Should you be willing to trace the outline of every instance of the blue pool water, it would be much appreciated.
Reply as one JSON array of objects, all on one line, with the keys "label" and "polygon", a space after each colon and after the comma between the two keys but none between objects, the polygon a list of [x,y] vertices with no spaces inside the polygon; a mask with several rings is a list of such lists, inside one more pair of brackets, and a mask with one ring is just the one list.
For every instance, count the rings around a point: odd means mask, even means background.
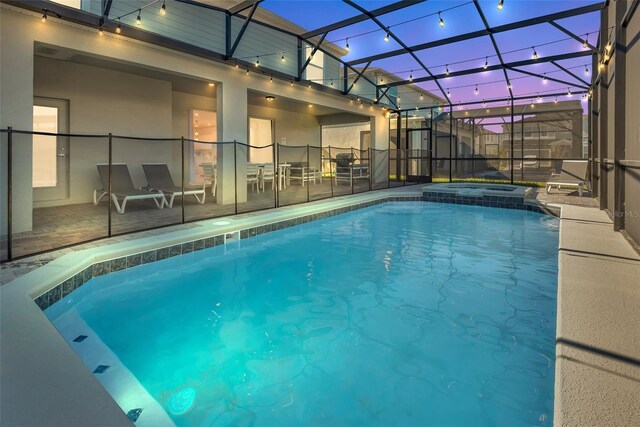
[{"label": "blue pool water", "polygon": [[45,312],[57,327],[71,314],[83,320],[87,335],[97,335],[178,426],[382,426],[551,425],[553,418],[553,397],[557,269],[558,219],[526,211],[443,204],[406,202],[384,204],[335,217],[95,278]]}]

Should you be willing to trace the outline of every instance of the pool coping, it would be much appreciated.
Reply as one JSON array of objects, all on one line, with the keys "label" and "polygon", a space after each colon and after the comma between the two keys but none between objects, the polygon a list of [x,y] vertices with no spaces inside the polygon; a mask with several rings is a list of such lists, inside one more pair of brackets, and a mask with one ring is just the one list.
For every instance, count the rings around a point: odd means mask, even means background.
[{"label": "pool coping", "polygon": [[556,339],[556,361],[554,426],[640,425],[640,312],[640,256],[621,233],[613,231],[612,221],[604,211],[592,208],[563,205],[561,210],[558,266],[558,307]]},{"label": "pool coping", "polygon": [[[142,254],[158,250],[161,241],[163,249],[180,245],[180,254],[185,243],[187,253],[195,248],[194,241],[211,239],[231,231],[246,230],[244,236],[248,237],[272,230],[259,229],[269,223],[287,222],[293,226],[329,216],[320,214],[334,209],[334,215],[388,201],[423,200],[422,187],[418,186],[407,191],[382,190],[256,213],[240,217],[220,218],[198,222],[198,227],[167,232],[162,235],[121,242],[67,254],[0,287],[0,324],[11,324],[11,329],[3,328],[1,337],[2,387],[12,393],[2,392],[2,422],[11,425],[63,425],[130,426],[131,422],[93,375],[83,364],[33,300],[57,285],[76,286],[75,273],[94,265],[137,254],[142,258]],[[606,215],[595,209],[549,204],[544,206],[534,201],[524,201],[549,213],[560,212],[561,218],[559,251],[558,314],[557,336],[565,341],[557,344],[556,372],[555,421],[558,425],[574,424],[575,417],[585,405],[602,408],[602,401],[590,402],[588,393],[575,400],[575,383],[589,379],[575,378],[572,369],[576,356],[591,360],[574,347],[565,343],[572,341],[572,333],[566,331],[567,320],[560,304],[573,304],[563,296],[573,288],[570,280],[563,280],[563,274],[576,260],[565,261],[565,256],[574,256],[565,234],[567,221],[586,223],[597,212]],[[618,235],[612,245],[629,245],[627,241],[609,227],[609,233]],[[601,257],[603,262],[615,262],[616,258]],[[608,366],[603,360],[597,359],[597,366]],[[607,222],[599,216],[595,224]],[[217,225],[223,219],[231,224]],[[58,384],[65,384],[62,393]],[[621,401],[628,402],[631,394]],[[617,381],[610,381],[614,388]],[[617,372],[623,369],[616,365]]]}]

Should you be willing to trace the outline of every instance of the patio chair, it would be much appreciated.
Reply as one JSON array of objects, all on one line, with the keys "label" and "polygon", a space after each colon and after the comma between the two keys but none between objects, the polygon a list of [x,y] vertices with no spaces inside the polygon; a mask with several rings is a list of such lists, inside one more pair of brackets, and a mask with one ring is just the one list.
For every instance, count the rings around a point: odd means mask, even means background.
[{"label": "patio chair", "polygon": [[[137,200],[152,199],[158,208],[162,209],[166,201],[162,192],[154,190],[152,191],[146,191],[135,187],[132,181],[127,165],[124,163],[114,163],[111,167],[112,171],[111,182],[111,186],[112,190],[111,197],[116,209],[119,214],[124,214],[127,202],[130,200]],[[93,198],[94,204],[97,206],[101,199],[108,194],[109,184],[109,164],[97,164],[97,167],[103,188],[94,190]],[[97,192],[101,192],[99,196]]]},{"label": "patio chair", "polygon": [[163,163],[147,163],[142,165],[143,170],[147,181],[149,190],[156,190],[161,192],[170,199],[166,203],[169,208],[172,208],[176,196],[183,196],[193,195],[200,205],[204,204],[206,195],[205,190],[205,183],[201,186],[185,186],[184,189],[180,186],[175,185],[167,165]]},{"label": "patio chair", "polygon": [[290,174],[289,176],[290,180],[299,180],[302,186],[305,186],[305,183],[312,182],[315,184],[317,179],[321,180],[321,176],[319,168],[313,166],[309,166],[307,162],[291,162],[291,165],[289,169]]},{"label": "patio chair", "polygon": [[255,186],[257,192],[259,190],[258,186],[260,177],[260,169],[258,164],[252,163],[247,163],[246,168],[247,184],[251,184],[252,190]]},{"label": "patio chair", "polygon": [[583,188],[586,186],[589,191],[591,191],[591,185],[587,178],[587,170],[588,162],[585,160],[572,161],[566,160],[562,162],[561,172],[560,175],[552,176],[552,179],[546,183],[546,193],[548,194],[552,187],[556,187],[558,190],[562,187],[574,187],[578,189],[580,197],[583,195]]},{"label": "patio chair", "polygon": [[262,172],[260,178],[260,185],[264,194],[265,188],[265,181],[271,181],[271,186],[273,191],[275,188],[275,169],[273,164],[269,163],[262,166]]},{"label": "patio chair", "polygon": [[217,183],[217,165],[209,163],[205,163],[200,165],[202,167],[204,176],[205,186],[210,184],[211,188],[212,197],[216,195]]},{"label": "patio chair", "polygon": [[368,164],[364,162],[356,163],[356,160],[351,153],[341,153],[336,155],[335,161],[336,165],[335,182],[336,186],[340,182],[348,182],[351,186],[355,179],[369,179],[369,171]]}]

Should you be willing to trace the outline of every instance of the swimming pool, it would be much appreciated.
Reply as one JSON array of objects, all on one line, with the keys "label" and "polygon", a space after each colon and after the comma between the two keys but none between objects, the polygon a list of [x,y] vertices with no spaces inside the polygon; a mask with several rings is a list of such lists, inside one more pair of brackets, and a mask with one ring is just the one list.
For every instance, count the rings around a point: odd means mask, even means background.
[{"label": "swimming pool", "polygon": [[97,277],[44,311],[126,413],[140,409],[137,425],[158,425],[159,421],[180,425],[450,425],[489,424],[512,425],[552,424],[553,414],[558,227],[557,218],[526,211],[422,202],[388,203]]}]

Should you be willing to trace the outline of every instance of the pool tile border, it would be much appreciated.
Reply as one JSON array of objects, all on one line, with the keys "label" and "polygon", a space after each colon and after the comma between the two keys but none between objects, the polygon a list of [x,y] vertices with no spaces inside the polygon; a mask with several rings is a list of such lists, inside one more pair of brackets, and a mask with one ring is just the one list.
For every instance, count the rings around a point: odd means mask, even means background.
[{"label": "pool tile border", "polygon": [[[188,253],[222,245],[225,240],[225,233],[142,252],[95,263],[77,273],[34,299],[40,309],[44,310],[82,286],[92,278],[133,267],[154,262]],[[425,201],[422,196],[391,196],[316,213],[248,228],[240,229],[240,238],[244,239],[271,232],[334,216],[387,202],[404,201]]]},{"label": "pool tile border", "polygon": [[[120,257],[95,263],[77,273],[34,299],[40,309],[44,310],[82,286],[92,278],[133,267],[154,262],[188,253],[222,245],[225,240],[225,233]],[[511,197],[489,196],[474,197],[470,196],[459,196],[449,193],[425,193],[421,196],[390,196],[315,213],[257,226],[246,228],[240,230],[240,238],[244,239],[330,217],[388,202],[412,201],[421,202],[425,201],[513,209],[530,211],[545,214],[551,213],[540,206],[528,204],[523,200],[515,200]]]},{"label": "pool tile border", "polygon": [[539,205],[527,203],[527,200],[510,196],[484,195],[472,196],[460,195],[449,192],[423,191],[424,201],[455,204],[481,206],[486,207],[501,208],[530,211],[543,214],[550,214],[550,212]]}]

